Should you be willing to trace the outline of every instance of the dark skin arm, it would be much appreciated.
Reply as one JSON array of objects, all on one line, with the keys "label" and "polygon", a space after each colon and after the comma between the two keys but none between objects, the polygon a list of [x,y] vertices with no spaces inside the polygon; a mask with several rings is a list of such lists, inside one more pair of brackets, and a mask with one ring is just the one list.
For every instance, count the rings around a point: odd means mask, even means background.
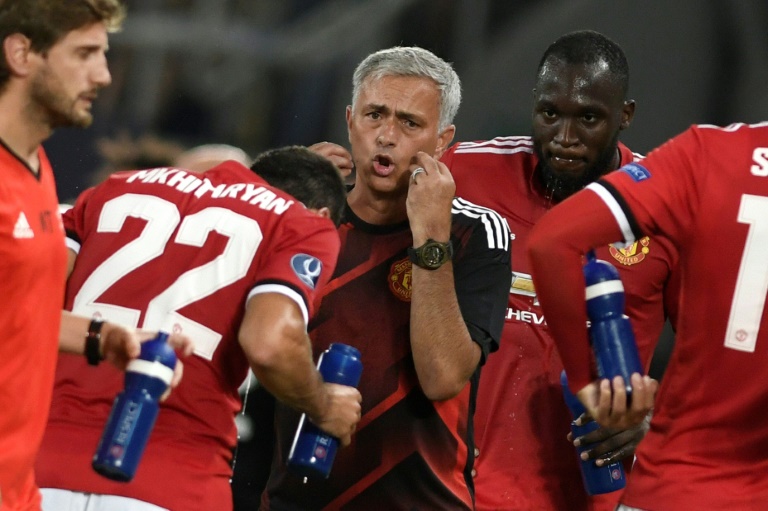
[{"label": "dark skin arm", "polygon": [[[589,445],[590,449],[583,451],[581,455],[583,460],[592,459],[599,466],[607,465],[633,456],[638,445],[649,429],[652,414],[649,413],[644,421],[637,425],[625,430],[610,428],[600,428],[585,435],[574,439],[571,433],[568,434],[568,440],[573,442],[575,446]],[[584,424],[592,420],[587,414],[583,414],[577,421],[579,425]]]}]

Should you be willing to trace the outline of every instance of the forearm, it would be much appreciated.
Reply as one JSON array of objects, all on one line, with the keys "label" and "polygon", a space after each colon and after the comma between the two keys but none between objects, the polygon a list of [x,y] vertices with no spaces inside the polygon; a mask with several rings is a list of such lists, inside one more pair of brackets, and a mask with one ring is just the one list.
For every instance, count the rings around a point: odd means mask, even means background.
[{"label": "forearm", "polygon": [[571,389],[576,392],[593,380],[597,376],[592,370],[592,353],[586,326],[585,284],[582,255],[594,247],[621,239],[621,233],[608,209],[590,190],[569,199],[568,204],[577,206],[580,214],[574,214],[559,206],[547,213],[536,225],[529,236],[528,252],[535,288],[548,325],[567,372]]},{"label": "forearm", "polygon": [[84,317],[75,315],[68,311],[62,311],[60,332],[59,339],[59,350],[67,353],[84,354],[85,342],[91,318]]},{"label": "forearm", "polygon": [[249,301],[246,311],[246,316],[240,330],[240,342],[256,378],[275,398],[315,419],[323,416],[327,410],[329,397],[323,386],[323,380],[313,361],[311,346],[301,314],[297,311],[289,313],[297,306],[281,295],[266,294],[253,296]]},{"label": "forearm", "polygon": [[453,273],[453,265],[449,262],[433,272],[413,265],[410,338],[415,367],[423,391],[431,400],[442,400],[451,398],[460,392],[477,368],[481,354],[480,347],[471,339],[457,302]]},{"label": "forearm", "polygon": [[[106,321],[101,322],[89,337],[89,328],[93,319],[76,315],[68,311],[62,310],[59,340],[59,350],[66,353],[79,354],[86,354],[86,339],[90,337],[96,340],[94,346],[98,345],[98,352],[93,352],[89,357],[97,361],[105,359],[123,371],[129,361],[139,355],[141,349],[140,342],[155,337],[156,331],[141,331]],[[193,347],[191,340],[182,334],[173,334],[167,341],[184,356],[191,354]]]},{"label": "forearm", "polygon": [[314,418],[323,417],[328,405],[328,396],[323,389],[323,380],[312,361],[311,352],[308,348],[304,350],[299,350],[287,348],[284,352],[268,359],[258,358],[250,358],[250,365],[258,381],[279,400],[289,406]]}]

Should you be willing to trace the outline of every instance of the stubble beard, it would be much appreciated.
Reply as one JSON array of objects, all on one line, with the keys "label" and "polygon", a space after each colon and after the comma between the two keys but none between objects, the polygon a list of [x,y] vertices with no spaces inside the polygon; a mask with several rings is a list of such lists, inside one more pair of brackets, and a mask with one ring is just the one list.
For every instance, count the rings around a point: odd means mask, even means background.
[{"label": "stubble beard", "polygon": [[619,132],[617,132],[607,147],[598,157],[596,161],[581,173],[575,175],[553,169],[544,157],[540,144],[535,144],[534,149],[539,161],[537,167],[537,174],[545,192],[545,198],[554,203],[559,203],[584,188],[588,185],[614,169],[612,163],[617,150]]},{"label": "stubble beard", "polygon": [[70,99],[62,89],[58,80],[48,72],[44,71],[37,76],[32,82],[31,91],[32,102],[41,112],[45,122],[52,128],[65,127],[73,127],[86,128],[93,123],[93,115],[87,110],[77,111],[76,104],[79,98]]}]

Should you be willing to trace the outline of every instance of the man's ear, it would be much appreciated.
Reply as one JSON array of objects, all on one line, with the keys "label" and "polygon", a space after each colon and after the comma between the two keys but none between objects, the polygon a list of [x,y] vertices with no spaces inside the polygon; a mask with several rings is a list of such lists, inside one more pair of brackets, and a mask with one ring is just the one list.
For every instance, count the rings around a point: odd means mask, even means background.
[{"label": "man's ear", "polygon": [[327,207],[322,207],[317,210],[317,214],[324,218],[331,218],[331,212],[329,208]]},{"label": "man's ear", "polygon": [[351,127],[352,109],[352,105],[347,105],[345,113],[345,117],[348,129],[348,140],[351,145]]},{"label": "man's ear", "polygon": [[331,212],[329,208],[327,207],[323,207],[319,208],[308,208],[308,209],[316,214],[321,217],[330,219],[331,217]]},{"label": "man's ear", "polygon": [[455,125],[452,124],[446,128],[439,134],[434,156],[435,159],[439,159],[448,148],[453,140],[456,130]]},{"label": "man's ear", "polygon": [[3,41],[3,47],[4,57],[10,70],[12,75],[21,76],[27,76],[31,71],[30,54],[32,53],[31,42],[27,37],[20,33],[15,33],[7,36]]},{"label": "man's ear", "polygon": [[629,127],[634,116],[635,110],[636,105],[634,100],[625,100],[622,109],[622,117],[620,125],[620,129],[623,130]]}]

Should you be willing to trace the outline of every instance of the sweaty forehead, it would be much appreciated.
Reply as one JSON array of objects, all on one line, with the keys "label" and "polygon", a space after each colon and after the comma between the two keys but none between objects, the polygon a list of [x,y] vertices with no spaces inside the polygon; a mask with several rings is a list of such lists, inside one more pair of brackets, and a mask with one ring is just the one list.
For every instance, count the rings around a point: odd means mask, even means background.
[{"label": "sweaty forehead", "polygon": [[537,78],[536,89],[536,100],[552,100],[565,97],[586,100],[607,101],[623,100],[621,87],[618,81],[604,60],[586,64],[573,64],[557,60],[548,60],[541,68]]}]

